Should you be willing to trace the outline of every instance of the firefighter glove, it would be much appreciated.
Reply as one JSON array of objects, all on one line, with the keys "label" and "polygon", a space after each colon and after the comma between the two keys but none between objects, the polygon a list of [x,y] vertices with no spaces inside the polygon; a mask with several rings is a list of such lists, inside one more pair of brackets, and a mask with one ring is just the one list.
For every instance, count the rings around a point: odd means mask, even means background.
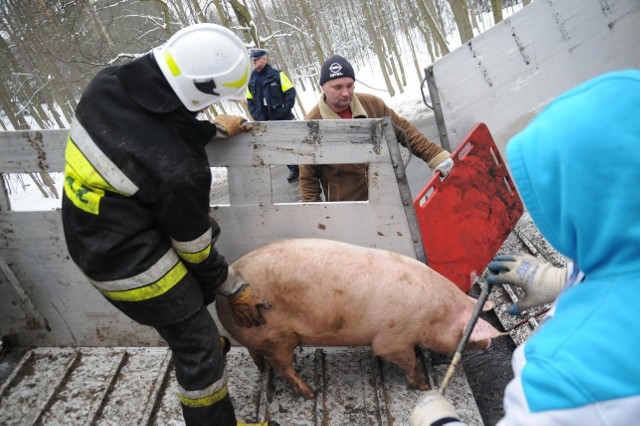
[{"label": "firefighter glove", "polygon": [[236,271],[229,265],[229,273],[227,278],[218,290],[224,296],[228,297],[234,318],[237,324],[243,327],[251,327],[267,323],[260,311],[261,308],[267,309],[271,309],[271,303],[263,299],[259,299],[252,294],[251,287],[245,280],[240,273]]},{"label": "firefighter glove", "polygon": [[501,255],[495,257],[488,266],[489,272],[487,279],[488,285],[503,284],[516,285],[523,289],[525,296],[510,307],[509,311],[513,316],[529,308],[553,302],[567,281],[567,269],[559,268],[530,255]]},{"label": "firefighter glove", "polygon": [[217,128],[217,132],[216,137],[220,138],[225,139],[232,137],[242,132],[250,131],[252,127],[245,123],[248,121],[244,118],[239,116],[223,115],[219,115],[215,117],[215,124]]},{"label": "firefighter glove", "polygon": [[427,392],[418,402],[411,415],[410,422],[410,426],[424,426],[454,424],[459,425],[461,420],[453,405],[436,390],[432,390]]},{"label": "firefighter glove", "polygon": [[454,167],[454,163],[448,151],[442,151],[431,160],[427,163],[434,173],[439,171],[442,177],[446,177]]}]

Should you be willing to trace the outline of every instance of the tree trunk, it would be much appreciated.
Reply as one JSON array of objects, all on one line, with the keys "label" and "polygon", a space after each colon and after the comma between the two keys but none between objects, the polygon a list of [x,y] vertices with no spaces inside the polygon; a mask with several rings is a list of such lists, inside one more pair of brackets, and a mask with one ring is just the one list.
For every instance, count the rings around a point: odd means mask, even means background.
[{"label": "tree trunk", "polygon": [[469,17],[468,9],[466,5],[465,0],[448,0],[452,10],[457,25],[461,43],[463,44],[472,39],[473,37],[473,33]]},{"label": "tree trunk", "polygon": [[249,10],[246,6],[242,4],[237,0],[226,0],[232,7],[240,24],[241,25],[249,29],[248,34],[249,37],[253,42],[256,47],[261,47],[261,41],[257,32],[257,30],[253,24],[253,19]]},{"label": "tree trunk", "polygon": [[300,0],[300,5],[304,17],[311,30],[312,35],[312,39],[314,46],[317,60],[320,64],[324,62],[326,58],[321,45],[319,33],[316,27],[314,20],[312,19],[308,4],[307,4],[306,0]]},{"label": "tree trunk", "polygon": [[500,0],[491,0],[491,5],[494,21],[494,25],[502,21],[503,20],[502,9],[502,1]]},{"label": "tree trunk", "polygon": [[434,20],[432,15],[423,0],[418,0],[417,4],[420,10],[421,14],[425,19],[430,30],[431,34],[444,54],[449,53],[449,50],[442,33]]},{"label": "tree trunk", "polygon": [[390,96],[394,96],[395,92],[388,74],[387,68],[385,64],[383,49],[373,24],[373,19],[366,0],[360,0],[365,16],[366,27],[373,45],[374,51],[378,59],[385,83]]}]

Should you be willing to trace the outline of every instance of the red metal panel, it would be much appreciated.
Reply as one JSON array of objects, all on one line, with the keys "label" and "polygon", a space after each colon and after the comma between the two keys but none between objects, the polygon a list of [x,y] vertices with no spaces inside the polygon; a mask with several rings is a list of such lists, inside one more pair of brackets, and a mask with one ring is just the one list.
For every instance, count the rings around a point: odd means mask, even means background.
[{"label": "red metal panel", "polygon": [[523,205],[505,165],[486,125],[479,122],[452,155],[455,165],[449,175],[443,180],[438,172],[415,198],[414,203],[428,265],[452,281],[466,293],[470,290],[477,277],[482,274],[487,265],[505,241],[524,211]]}]

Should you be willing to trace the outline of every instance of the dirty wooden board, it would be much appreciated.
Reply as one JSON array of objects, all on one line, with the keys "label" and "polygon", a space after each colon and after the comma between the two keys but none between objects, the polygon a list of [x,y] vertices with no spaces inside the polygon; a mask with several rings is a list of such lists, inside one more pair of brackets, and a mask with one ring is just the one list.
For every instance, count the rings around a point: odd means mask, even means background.
[{"label": "dirty wooden board", "polygon": [[[166,347],[135,348],[100,348],[81,347],[77,348],[38,348],[27,352],[0,388],[0,424],[31,424],[35,423],[79,425],[90,424],[183,424],[170,353]],[[300,374],[317,392],[315,400],[307,400],[294,394],[288,383],[271,371],[260,373],[244,348],[233,347],[227,356],[229,388],[239,418],[246,421],[271,418],[285,425],[407,425],[411,411],[423,392],[409,388],[404,373],[398,368],[372,355],[370,347],[348,347],[328,348],[301,347],[295,350],[294,365]],[[447,391],[447,395],[456,406],[464,420],[471,425],[482,425],[480,417],[464,373],[459,367]],[[446,371],[447,365],[437,365],[429,374],[439,384]]]}]

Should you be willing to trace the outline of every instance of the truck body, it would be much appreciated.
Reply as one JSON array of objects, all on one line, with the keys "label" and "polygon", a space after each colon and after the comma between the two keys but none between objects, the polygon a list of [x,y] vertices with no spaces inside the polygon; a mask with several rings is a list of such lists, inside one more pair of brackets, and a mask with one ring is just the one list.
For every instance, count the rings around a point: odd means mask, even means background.
[{"label": "truck body", "polygon": [[[59,211],[13,211],[5,188],[0,189],[0,335],[5,336],[3,350],[11,344],[17,357],[2,361],[0,372],[0,424],[180,424],[182,420],[169,350],[153,329],[133,323],[102,298],[67,256]],[[212,187],[211,214],[223,227],[217,248],[230,262],[270,241],[299,237],[325,238],[395,251],[427,262],[412,199],[431,176],[425,165],[413,160],[405,169],[407,152],[398,144],[388,118],[344,121],[329,120],[258,123],[252,133],[207,145],[211,165],[227,176]],[[603,71],[639,67],[640,5],[634,0],[539,0],[447,55],[426,70],[435,120],[420,126],[427,136],[437,135],[445,148],[453,151],[477,122],[487,123],[503,156],[506,142],[557,94]],[[313,402],[297,398],[282,380],[268,371],[261,375],[244,349],[235,345],[227,357],[230,390],[240,419],[272,418],[284,424],[408,424],[408,417],[422,392],[407,388],[403,372],[373,356],[368,347],[302,348],[296,350],[294,366],[319,393]],[[278,184],[288,164],[359,163],[370,163],[369,200],[365,202],[327,203],[298,203],[289,188]],[[67,130],[0,132],[0,173],[62,172]],[[558,264],[566,261],[547,245],[525,215],[501,250],[530,252]],[[464,369],[459,367],[447,391],[467,424],[484,424]],[[496,313],[517,345],[537,326],[535,318],[510,318],[505,311],[517,294],[508,288],[493,290]],[[419,356],[432,386],[440,383],[448,365],[424,349]]]}]

